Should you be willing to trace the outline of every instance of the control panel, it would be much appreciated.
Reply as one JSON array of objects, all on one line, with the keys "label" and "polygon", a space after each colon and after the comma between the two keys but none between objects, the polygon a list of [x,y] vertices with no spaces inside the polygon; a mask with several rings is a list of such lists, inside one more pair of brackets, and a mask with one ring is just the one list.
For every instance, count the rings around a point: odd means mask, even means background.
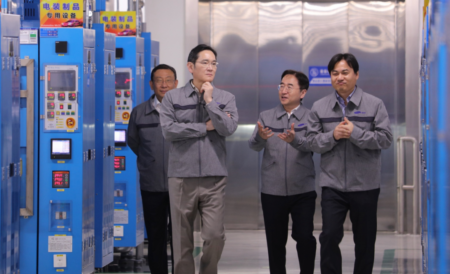
[{"label": "control panel", "polygon": [[125,170],[125,156],[115,156],[114,159],[114,169],[117,170]]},{"label": "control panel", "polygon": [[133,103],[132,96],[133,88],[132,81],[133,81],[131,68],[116,68],[115,79],[115,122],[121,124],[128,124],[130,117],[131,112]]},{"label": "control panel", "polygon": [[45,130],[73,131],[78,129],[78,98],[79,94],[78,89],[78,66],[74,65],[50,65],[45,67],[45,82],[44,101],[45,113],[44,117],[45,121],[44,126]]}]

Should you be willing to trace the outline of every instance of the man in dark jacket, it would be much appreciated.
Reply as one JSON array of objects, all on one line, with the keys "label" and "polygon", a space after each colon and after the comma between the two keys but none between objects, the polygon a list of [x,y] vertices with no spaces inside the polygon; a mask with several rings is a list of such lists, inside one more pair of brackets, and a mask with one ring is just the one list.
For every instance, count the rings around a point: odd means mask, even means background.
[{"label": "man in dark jacket", "polygon": [[261,198],[269,257],[270,274],[286,274],[286,246],[288,234],[289,213],[292,218],[292,237],[297,243],[296,248],[302,274],[314,274],[316,247],[316,240],[313,234],[313,220],[315,209],[315,200],[317,196],[315,189],[315,174],[311,151],[305,137],[308,124],[307,120],[310,111],[301,104],[309,86],[309,81],[306,75],[301,72],[290,70],[286,70],[282,75],[278,93],[281,104],[274,108],[261,113],[253,134],[249,141],[250,148],[257,151],[264,149],[261,172],[262,185]]},{"label": "man in dark jacket", "polygon": [[354,274],[372,274],[377,228],[377,204],[380,191],[381,175],[381,149],[387,149],[391,145],[392,136],[388,114],[382,101],[378,98],[363,91],[356,83],[359,77],[359,65],[356,59],[351,53],[333,55],[328,65],[329,72],[334,90],[331,94],[315,102],[308,120],[308,127],[307,136],[309,145],[314,152],[321,154],[321,172],[319,180],[322,191],[322,208],[323,230],[319,238],[321,245],[321,273],[326,274],[330,273],[337,274],[342,273],[342,261],[339,245],[343,237],[343,225],[348,211],[352,223],[353,237],[355,244],[355,257]]},{"label": "man in dark jacket", "polygon": [[139,105],[132,110],[128,128],[128,145],[138,157],[137,164],[140,175],[140,186],[142,198],[145,224],[147,232],[148,242],[148,260],[151,273],[168,273],[167,254],[167,237],[168,217],[170,220],[170,207],[168,189],[168,178],[167,174],[168,166],[168,157],[170,142],[164,140],[160,124],[159,113],[162,99],[168,91],[177,87],[178,83],[175,69],[165,64],[157,65],[152,71],[150,85],[155,94],[151,96],[149,100]]}]

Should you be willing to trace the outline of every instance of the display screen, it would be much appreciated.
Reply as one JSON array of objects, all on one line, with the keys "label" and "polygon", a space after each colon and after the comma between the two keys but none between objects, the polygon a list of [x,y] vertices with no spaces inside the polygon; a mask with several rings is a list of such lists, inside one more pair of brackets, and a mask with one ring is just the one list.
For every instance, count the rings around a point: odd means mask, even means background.
[{"label": "display screen", "polygon": [[51,70],[47,72],[47,78],[48,90],[51,91],[76,91],[76,71],[74,70]]},{"label": "display screen", "polygon": [[126,130],[124,129],[116,129],[115,132],[114,136],[115,142],[115,146],[126,146]]},{"label": "display screen", "polygon": [[129,72],[116,72],[115,75],[115,89],[118,90],[124,90],[124,89],[128,90],[130,89],[131,81],[131,76]]},{"label": "display screen", "polygon": [[51,159],[71,159],[71,139],[51,139]]},{"label": "display screen", "polygon": [[55,188],[69,188],[70,186],[70,172],[68,171],[53,171],[52,174],[52,187]]},{"label": "display screen", "polygon": [[117,170],[125,170],[125,156],[115,156],[114,159],[114,169]]}]

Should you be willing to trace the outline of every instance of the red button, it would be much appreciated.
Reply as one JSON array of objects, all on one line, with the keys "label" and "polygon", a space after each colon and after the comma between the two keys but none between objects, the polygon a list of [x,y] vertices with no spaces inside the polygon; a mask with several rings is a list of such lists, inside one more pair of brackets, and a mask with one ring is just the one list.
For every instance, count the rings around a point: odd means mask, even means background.
[{"label": "red button", "polygon": [[117,105],[120,105],[120,101],[117,101]]},{"label": "red button", "polygon": [[64,108],[63,105],[60,105],[60,109],[63,109]]}]

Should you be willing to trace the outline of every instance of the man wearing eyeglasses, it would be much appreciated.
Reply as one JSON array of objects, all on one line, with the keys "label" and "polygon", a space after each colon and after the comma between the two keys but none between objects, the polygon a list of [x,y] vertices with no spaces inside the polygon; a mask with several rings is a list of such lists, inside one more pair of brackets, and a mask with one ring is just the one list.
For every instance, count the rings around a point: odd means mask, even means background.
[{"label": "man wearing eyeglasses", "polygon": [[152,70],[150,85],[154,93],[149,100],[139,105],[132,110],[128,128],[128,145],[137,156],[137,165],[140,175],[140,186],[142,198],[144,215],[144,219],[146,227],[148,240],[148,262],[151,273],[159,273],[163,274],[168,273],[167,250],[167,240],[168,218],[170,221],[170,206],[168,188],[168,176],[167,176],[170,142],[164,140],[160,124],[159,114],[163,98],[168,91],[177,87],[178,83],[175,69],[172,67],[161,63]]},{"label": "man wearing eyeglasses", "polygon": [[305,137],[308,123],[307,121],[310,111],[301,104],[309,86],[309,81],[306,75],[301,72],[289,70],[283,72],[278,90],[279,99],[281,104],[274,108],[261,113],[253,134],[249,141],[250,148],[257,151],[264,149],[261,172],[262,187],[261,192],[261,198],[268,250],[270,274],[286,274],[286,247],[288,232],[289,214],[293,220],[292,237],[297,243],[297,253],[302,274],[314,274],[316,247],[316,240],[313,234],[313,220],[315,209],[315,202],[317,195],[315,191],[315,174],[311,151]]},{"label": "man wearing eyeglasses", "polygon": [[200,262],[200,274],[217,274],[217,265],[223,250],[225,239],[225,234],[223,222],[225,188],[228,174],[226,164],[226,149],[225,138],[233,134],[237,128],[238,114],[234,97],[231,93],[217,88],[212,85],[217,69],[217,52],[212,48],[204,44],[196,46],[189,54],[187,66],[193,77],[184,87],[170,91],[165,96],[162,103],[160,119],[164,137],[173,144],[169,154],[169,191],[171,206],[173,237],[174,263],[175,274],[195,274],[195,268],[193,254],[193,228],[195,216],[199,213],[201,220],[201,236],[204,241],[203,248],[203,255]]}]

